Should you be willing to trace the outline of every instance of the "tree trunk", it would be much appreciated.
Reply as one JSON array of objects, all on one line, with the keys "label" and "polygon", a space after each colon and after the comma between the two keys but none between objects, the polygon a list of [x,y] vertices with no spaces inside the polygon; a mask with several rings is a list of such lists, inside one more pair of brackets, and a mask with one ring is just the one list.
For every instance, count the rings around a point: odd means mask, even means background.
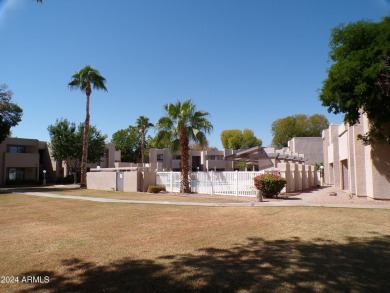
[{"label": "tree trunk", "polygon": [[263,200],[262,194],[260,190],[256,190],[256,197],[259,202],[262,202]]},{"label": "tree trunk", "polygon": [[86,107],[86,116],[84,124],[83,139],[82,161],[81,164],[81,173],[80,188],[87,188],[87,167],[88,153],[89,133],[89,124],[90,120],[89,109],[90,96],[90,92],[86,91],[87,98]]},{"label": "tree trunk", "polygon": [[145,129],[142,128],[141,133],[142,137],[141,138],[141,156],[142,166],[144,166],[144,159],[145,145],[144,140],[145,142]]},{"label": "tree trunk", "polygon": [[74,184],[77,184],[77,173],[75,169],[73,169],[73,176]]},{"label": "tree trunk", "polygon": [[189,182],[189,143],[188,136],[184,129],[180,129],[180,142],[181,150],[182,176],[180,190],[181,193],[190,193],[191,191],[190,185]]}]

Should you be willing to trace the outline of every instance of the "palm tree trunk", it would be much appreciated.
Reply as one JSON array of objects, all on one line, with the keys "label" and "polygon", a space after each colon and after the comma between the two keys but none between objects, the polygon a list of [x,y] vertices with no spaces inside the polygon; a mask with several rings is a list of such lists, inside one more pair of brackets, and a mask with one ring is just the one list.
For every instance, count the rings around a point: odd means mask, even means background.
[{"label": "palm tree trunk", "polygon": [[90,92],[86,91],[87,100],[86,105],[86,116],[84,124],[83,139],[82,161],[81,164],[81,175],[80,188],[87,188],[87,163],[88,153],[89,133],[89,127],[90,117],[89,110],[90,96]]},{"label": "palm tree trunk", "polygon": [[180,140],[181,152],[182,172],[182,176],[180,190],[181,193],[190,193],[191,191],[189,183],[189,141],[188,136],[184,129],[180,130]]},{"label": "palm tree trunk", "polygon": [[141,156],[142,166],[144,166],[144,159],[145,145],[144,140],[145,142],[145,130],[143,129],[140,131],[142,132],[141,143]]}]

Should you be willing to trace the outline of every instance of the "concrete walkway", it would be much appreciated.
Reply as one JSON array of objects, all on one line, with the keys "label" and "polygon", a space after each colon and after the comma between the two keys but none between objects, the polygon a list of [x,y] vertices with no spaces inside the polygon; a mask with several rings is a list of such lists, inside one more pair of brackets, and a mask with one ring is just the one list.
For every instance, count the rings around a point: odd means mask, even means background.
[{"label": "concrete walkway", "polygon": [[23,194],[42,197],[68,199],[82,200],[107,203],[119,203],[142,204],[172,205],[179,206],[193,206],[216,207],[300,207],[317,207],[340,208],[357,208],[386,209],[390,209],[390,201],[380,201],[368,200],[364,198],[352,198],[347,194],[340,191],[337,192],[337,196],[329,196],[329,192],[335,191],[331,187],[298,194],[290,194],[288,198],[266,199],[262,202],[223,203],[188,202],[172,201],[155,201],[133,200],[125,200],[104,198],[81,196],[75,196],[61,195],[52,193],[34,192],[16,192],[19,194]]}]

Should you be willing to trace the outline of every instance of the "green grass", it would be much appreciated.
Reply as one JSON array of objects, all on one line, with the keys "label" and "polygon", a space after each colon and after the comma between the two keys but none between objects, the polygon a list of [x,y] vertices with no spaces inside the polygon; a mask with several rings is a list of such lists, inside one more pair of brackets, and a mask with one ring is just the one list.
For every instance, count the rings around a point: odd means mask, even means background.
[{"label": "green grass", "polygon": [[390,210],[288,207],[232,208],[168,206],[87,202],[62,199],[51,199],[15,194],[0,194],[0,275],[15,276],[49,276],[51,282],[31,284],[0,284],[0,292],[186,292],[190,291],[207,292],[390,292]]}]

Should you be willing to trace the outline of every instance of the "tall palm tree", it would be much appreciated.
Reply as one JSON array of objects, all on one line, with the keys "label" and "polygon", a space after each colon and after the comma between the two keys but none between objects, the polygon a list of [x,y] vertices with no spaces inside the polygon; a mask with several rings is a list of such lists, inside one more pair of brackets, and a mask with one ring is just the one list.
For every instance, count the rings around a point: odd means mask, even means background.
[{"label": "tall palm tree", "polygon": [[136,121],[137,127],[141,132],[141,158],[142,164],[144,164],[145,148],[145,136],[147,132],[148,128],[155,126],[153,124],[149,122],[149,118],[148,118],[144,116],[139,116],[139,117]]},{"label": "tall palm tree", "polygon": [[97,90],[101,90],[108,91],[105,85],[106,79],[100,75],[99,71],[95,69],[90,66],[86,66],[72,76],[72,81],[67,85],[72,89],[79,89],[86,93],[86,116],[84,124],[83,141],[83,146],[81,168],[81,177],[80,188],[87,188],[87,167],[89,132],[90,115],[89,112],[90,96],[92,92],[92,88]]},{"label": "tall palm tree", "polygon": [[190,193],[191,190],[189,184],[189,145],[190,141],[198,143],[202,145],[206,142],[206,134],[211,132],[213,125],[207,120],[208,112],[200,111],[196,111],[196,107],[190,99],[184,102],[179,101],[175,104],[168,103],[164,107],[166,114],[167,115],[159,119],[156,125],[158,132],[157,136],[158,140],[170,138],[171,144],[172,151],[177,151],[180,149],[181,154],[182,178],[180,189],[180,192],[185,193]]}]

